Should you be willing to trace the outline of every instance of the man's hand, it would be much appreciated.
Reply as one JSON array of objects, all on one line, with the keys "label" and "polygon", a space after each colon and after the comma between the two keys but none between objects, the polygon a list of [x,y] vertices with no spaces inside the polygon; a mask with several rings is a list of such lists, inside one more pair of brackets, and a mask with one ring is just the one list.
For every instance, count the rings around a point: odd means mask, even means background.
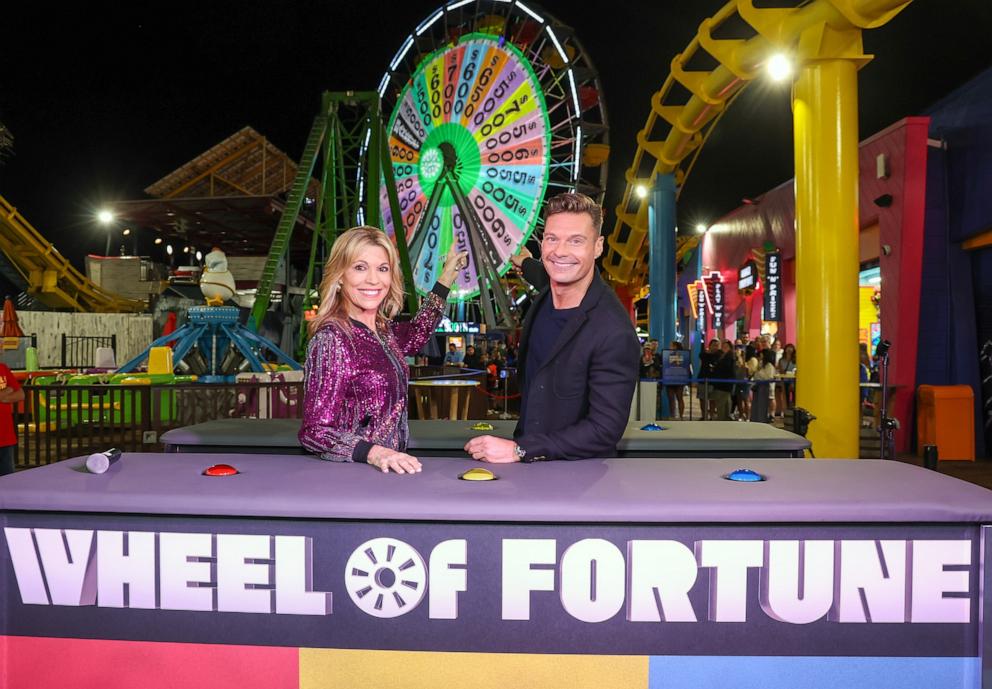
[{"label": "man's hand", "polygon": [[410,455],[382,446],[375,445],[369,452],[367,459],[367,463],[379,469],[385,474],[391,470],[399,474],[412,473],[418,473],[422,470],[422,466],[418,459]]},{"label": "man's hand", "polygon": [[505,439],[483,434],[469,441],[464,448],[467,453],[477,460],[492,463],[509,463],[521,461],[516,451],[516,443],[512,440]]},{"label": "man's hand", "polygon": [[519,253],[511,256],[510,261],[516,270],[522,270],[522,265],[525,260],[529,258],[533,258],[532,254],[525,245],[520,247]]}]

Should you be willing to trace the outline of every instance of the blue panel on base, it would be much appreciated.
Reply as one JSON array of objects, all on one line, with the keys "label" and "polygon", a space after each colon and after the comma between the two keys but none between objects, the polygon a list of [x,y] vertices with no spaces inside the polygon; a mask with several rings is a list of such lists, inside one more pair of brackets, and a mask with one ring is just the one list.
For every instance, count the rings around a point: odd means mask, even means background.
[{"label": "blue panel on base", "polygon": [[980,666],[978,658],[942,657],[844,657],[654,656],[649,659],[649,689],[699,689],[703,687],[718,687],[725,689],[833,689],[840,687],[869,687],[875,689],[977,689],[980,685]]}]

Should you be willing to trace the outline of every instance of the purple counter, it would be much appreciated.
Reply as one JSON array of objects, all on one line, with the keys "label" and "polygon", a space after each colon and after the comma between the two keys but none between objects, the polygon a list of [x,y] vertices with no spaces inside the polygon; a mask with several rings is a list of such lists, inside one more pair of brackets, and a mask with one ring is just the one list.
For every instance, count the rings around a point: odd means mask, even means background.
[{"label": "purple counter", "polygon": [[[637,461],[620,459],[493,465],[453,458],[424,458],[424,471],[416,476],[382,475],[367,465],[329,462],[306,456],[129,453],[103,476],[86,473],[79,458],[0,478],[0,510],[331,519],[474,522],[702,523],[805,522],[918,522],[992,523],[992,491],[904,463],[875,460],[813,460],[797,461],[716,459],[701,463],[688,460]],[[767,476],[767,481],[751,484],[726,481],[721,476],[744,466]],[[499,478],[492,482],[459,481],[460,473],[479,466],[491,468]],[[228,478],[202,477],[203,468],[219,463],[233,464],[242,473]]]},{"label": "purple counter", "polygon": [[[654,426],[641,422],[629,423],[617,447],[617,457],[660,458],[802,458],[811,444],[806,438],[768,424],[725,421],[666,421]],[[304,454],[296,438],[302,422],[298,419],[219,419],[168,431],[160,438],[167,452],[253,453],[272,454]],[[466,458],[463,448],[471,438],[485,434],[512,439],[516,420],[471,421],[413,420],[409,424],[409,451],[418,456],[454,456]],[[477,428],[480,423],[490,426],[488,430]]]}]

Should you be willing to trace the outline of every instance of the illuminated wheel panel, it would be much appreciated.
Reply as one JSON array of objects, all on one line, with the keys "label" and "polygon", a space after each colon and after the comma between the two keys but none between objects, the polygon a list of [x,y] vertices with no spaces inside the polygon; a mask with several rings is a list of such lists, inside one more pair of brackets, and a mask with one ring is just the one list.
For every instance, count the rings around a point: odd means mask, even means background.
[{"label": "illuminated wheel panel", "polygon": [[[453,241],[470,253],[468,266],[461,273],[452,289],[459,299],[478,295],[478,277],[472,243],[466,239],[467,224],[450,190],[443,188],[431,218],[424,217],[445,164],[445,148],[451,160],[453,176],[481,223],[498,255],[497,271],[502,275],[509,267],[509,259],[533,232],[547,185],[551,135],[543,93],[529,63],[518,49],[495,36],[469,33],[455,45],[435,51],[423,59],[401,93],[389,123],[389,148],[399,197],[402,220],[402,236],[420,250],[411,258],[417,290],[425,294],[433,287],[438,270]],[[387,233],[395,234],[385,192],[381,199]],[[422,243],[413,243],[418,229],[426,234]]]}]

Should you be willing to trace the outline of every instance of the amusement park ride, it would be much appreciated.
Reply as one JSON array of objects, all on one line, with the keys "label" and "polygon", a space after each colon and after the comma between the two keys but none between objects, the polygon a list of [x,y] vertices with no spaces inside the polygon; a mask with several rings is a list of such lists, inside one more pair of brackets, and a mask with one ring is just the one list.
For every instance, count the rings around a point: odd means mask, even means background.
[{"label": "amusement park ride", "polygon": [[380,225],[394,238],[401,227],[404,241],[398,241],[411,312],[416,308],[416,297],[431,290],[439,261],[454,241],[470,253],[469,264],[456,281],[450,299],[461,313],[473,308],[490,331],[515,327],[516,309],[500,281],[510,268],[510,259],[541,226],[540,210],[546,191],[580,191],[601,201],[604,195],[608,149],[608,120],[596,71],[573,31],[551,16],[525,4],[481,0],[469,3],[453,2],[434,11],[404,40],[375,92],[325,93],[309,137],[259,285],[250,323],[257,328],[269,305],[275,269],[284,255],[303,203],[307,182],[322,160],[321,189],[304,292],[304,308],[311,307],[315,278],[337,232],[358,224]]}]

